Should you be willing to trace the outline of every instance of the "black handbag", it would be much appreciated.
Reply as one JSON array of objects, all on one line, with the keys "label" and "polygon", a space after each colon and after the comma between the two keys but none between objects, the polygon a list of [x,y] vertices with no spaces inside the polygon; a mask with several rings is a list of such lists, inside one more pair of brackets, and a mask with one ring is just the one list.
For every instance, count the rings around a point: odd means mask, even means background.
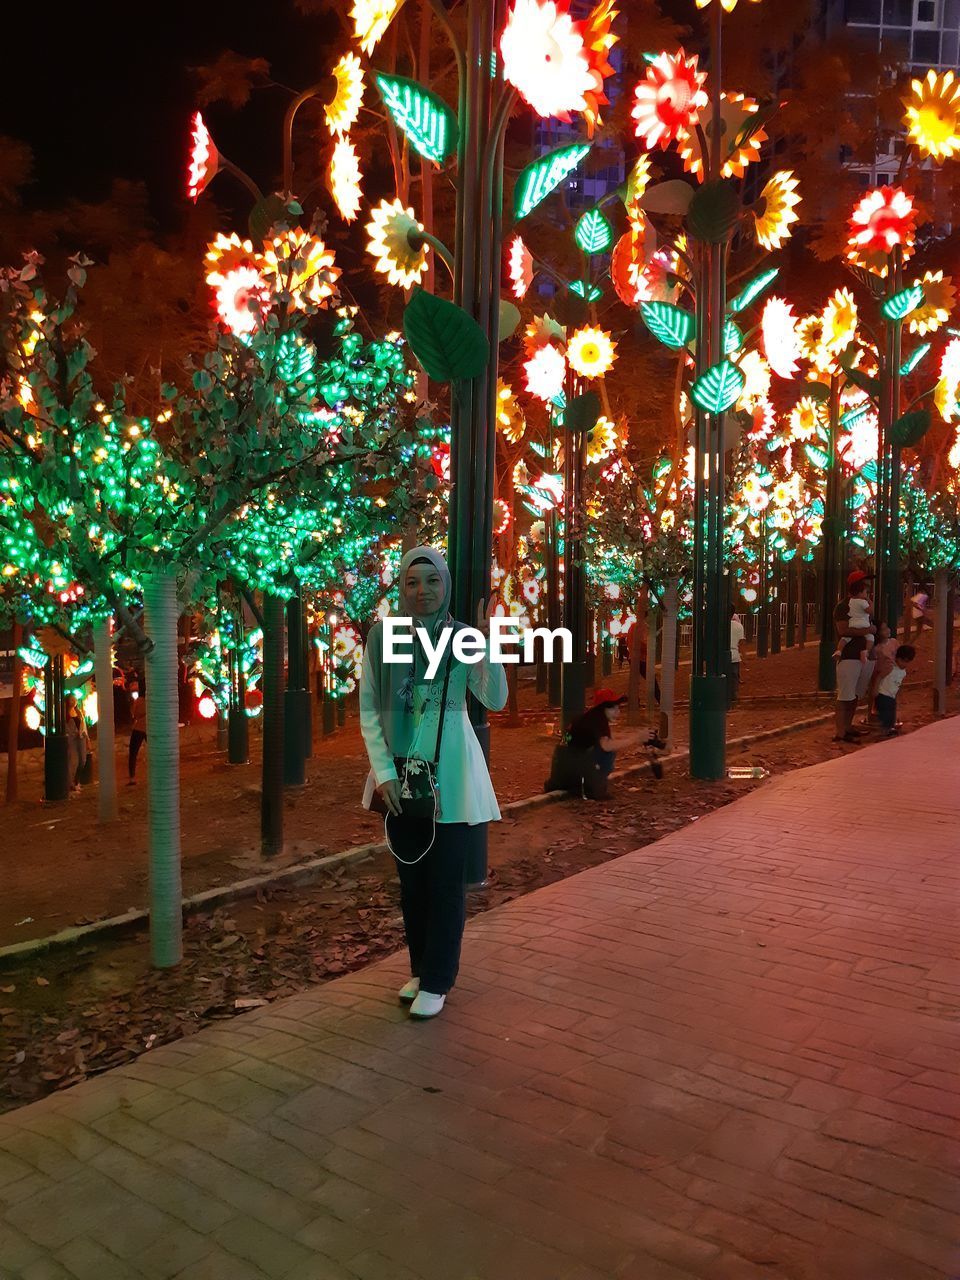
[{"label": "black handbag", "polygon": [[[414,755],[393,757],[400,785],[401,816],[391,814],[379,793],[375,791],[370,803],[370,809],[384,816],[385,837],[391,852],[397,860],[413,866],[425,857],[434,843],[436,822],[441,812],[441,801],[437,776],[443,732],[450,675],[451,659],[448,653],[441,698],[440,713],[433,761]],[[429,832],[429,843],[412,862],[407,862],[398,855],[395,845],[409,845],[414,836],[426,837]],[[391,826],[395,829],[391,836]]]}]

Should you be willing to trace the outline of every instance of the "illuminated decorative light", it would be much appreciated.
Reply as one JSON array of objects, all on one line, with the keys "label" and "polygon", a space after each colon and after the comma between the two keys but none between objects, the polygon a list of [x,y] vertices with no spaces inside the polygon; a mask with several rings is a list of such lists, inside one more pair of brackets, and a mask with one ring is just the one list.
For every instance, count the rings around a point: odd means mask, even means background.
[{"label": "illuminated decorative light", "polygon": [[405,208],[401,200],[397,199],[392,202],[385,200],[373,211],[371,222],[365,227],[369,235],[367,250],[375,258],[375,271],[385,274],[391,284],[406,288],[418,283],[427,267],[427,246],[415,250],[409,245],[408,234],[412,231],[423,231],[423,226],[416,219],[412,209]]},{"label": "illuminated decorative light", "polygon": [[941,361],[940,378],[937,384],[934,397],[936,408],[945,422],[950,423],[960,418],[960,405],[958,405],[958,392],[960,392],[960,339],[953,339],[946,347]]},{"label": "illuminated decorative light", "polygon": [[835,291],[827,303],[822,316],[822,324],[821,345],[834,356],[847,348],[855,337],[858,323],[858,311],[855,299],[851,291],[845,287]]},{"label": "illuminated decorative light", "polygon": [[788,380],[794,378],[798,370],[801,348],[793,306],[780,297],[771,297],[765,305],[761,322],[766,360],[774,371],[781,377]]},{"label": "illuminated decorative light", "polygon": [[569,12],[569,0],[516,0],[509,12],[500,43],[505,78],[541,118],[554,117],[569,122],[571,111],[585,111],[588,105],[586,94],[597,87],[585,44],[582,24],[574,20]]},{"label": "illuminated decorative light", "polygon": [[219,155],[200,112],[195,112],[192,119],[191,132],[190,153],[188,169],[187,190],[189,198],[196,202],[206,187],[217,173],[219,164]]},{"label": "illuminated decorative light", "polygon": [[636,134],[649,150],[657,146],[665,149],[692,130],[698,122],[700,113],[709,103],[704,89],[705,73],[700,71],[697,55],[687,58],[682,48],[676,56],[662,53],[648,63],[646,77],[635,89],[632,117],[636,122]]},{"label": "illuminated decorative light", "polygon": [[592,303],[600,300],[603,296],[603,290],[595,284],[585,280],[575,280],[568,285],[569,290],[586,301]]},{"label": "illuminated decorative light", "polygon": [[308,232],[295,228],[272,239],[264,249],[262,274],[274,292],[284,291],[290,294],[295,304],[302,309],[320,306],[334,295],[340,271],[336,266],[333,251],[327,248],[322,240]]},{"label": "illuminated decorative light", "polygon": [[600,114],[600,106],[609,105],[609,100],[604,91],[604,80],[614,74],[615,69],[609,59],[610,52],[619,39],[611,30],[612,20],[618,16],[618,11],[612,7],[615,0],[601,0],[583,22],[583,37],[590,68],[591,86],[584,94],[586,105],[582,111],[587,129],[587,136],[592,139],[597,126],[603,123]]},{"label": "illuminated decorative light", "polygon": [[885,300],[881,309],[885,318],[893,323],[904,319],[919,307],[923,300],[924,295],[922,286],[915,285],[899,291]]},{"label": "illuminated decorative light", "polygon": [[228,237],[219,233],[208,250],[205,261],[209,269],[205,280],[215,290],[215,304],[221,323],[234,334],[240,336],[251,333],[258,327],[269,302],[269,287],[261,271],[262,259],[254,252],[252,243],[247,240],[242,241],[235,233]]},{"label": "illuminated decorative light", "polygon": [[791,225],[799,220],[796,207],[802,200],[797,193],[798,181],[791,171],[779,171],[772,176],[763,189],[760,199],[762,211],[754,215],[756,240],[761,246],[772,251],[780,248],[791,236]]},{"label": "illuminated decorative light", "polygon": [[324,113],[327,126],[331,134],[340,135],[347,134],[359,117],[364,90],[364,76],[361,61],[354,53],[347,53],[341,57],[332,72],[337,84],[335,95],[329,103],[325,104]]},{"label": "illuminated decorative light", "polygon": [[737,404],[748,410],[753,410],[762,405],[767,405],[772,382],[770,367],[758,351],[752,350],[747,352],[739,362],[739,367],[745,378],[745,386]]},{"label": "illuminated decorative light", "polygon": [[515,218],[519,220],[526,216],[554,191],[559,184],[578,166],[591,149],[590,143],[576,143],[556,149],[527,166],[518,177],[514,193]]},{"label": "illuminated decorative light", "polygon": [[510,245],[509,252],[509,264],[508,268],[514,296],[519,300],[524,298],[533,280],[534,274],[534,268],[533,257],[521,237],[516,235]]},{"label": "illuminated decorative light", "polygon": [[[723,140],[721,178],[742,178],[748,166],[759,159],[763,142],[769,138],[763,127],[752,128],[751,120],[759,111],[758,103],[742,94],[724,93],[721,100],[721,130]],[[703,181],[709,161],[709,152],[706,161],[702,154],[700,132],[696,131],[682,135],[679,151],[686,170]],[[703,133],[709,148],[712,126],[709,120]]]},{"label": "illuminated decorative light", "polygon": [[520,405],[511,387],[502,381],[498,379],[497,404],[497,427],[511,444],[519,443],[525,434],[526,422]]},{"label": "illuminated decorative light", "polygon": [[696,324],[695,317],[689,312],[672,304],[657,302],[643,302],[640,307],[640,313],[645,325],[657,340],[670,349],[679,350],[686,346],[693,338]]},{"label": "illuminated decorative light", "polygon": [[[737,6],[738,0],[720,0],[723,10],[728,13],[733,12]],[[696,0],[696,5],[698,9],[702,9],[706,8],[711,4],[712,0]],[[760,0],[749,0],[747,2],[758,3]]]},{"label": "illuminated decorative light", "polygon": [[530,359],[524,363],[527,390],[537,398],[545,402],[553,402],[562,392],[566,375],[567,363],[564,354],[554,345],[548,343],[539,347]]},{"label": "illuminated decorative light", "polygon": [[353,20],[355,37],[360,44],[361,50],[367,54],[371,53],[387,29],[403,0],[354,0],[350,15]]},{"label": "illuminated decorative light", "polygon": [[803,397],[794,408],[790,415],[791,440],[795,442],[809,441],[818,434],[821,419],[820,412],[820,407],[816,401],[809,397]]},{"label": "illuminated decorative light", "polygon": [[211,695],[207,694],[200,698],[197,704],[197,709],[199,714],[203,719],[208,720],[213,719],[217,713],[216,703]]},{"label": "illuminated decorative light", "polygon": [[750,281],[736,297],[728,303],[728,310],[734,314],[739,314],[749,306],[756,298],[760,296],[779,274],[779,268],[770,268]]},{"label": "illuminated decorative light", "polygon": [[729,319],[724,323],[723,336],[724,355],[730,356],[741,350],[744,344],[744,335],[736,323]]},{"label": "illuminated decorative light", "polygon": [[595,255],[606,251],[613,242],[613,229],[599,209],[595,208],[586,211],[578,220],[575,227],[574,237],[581,250],[588,255]]},{"label": "illuminated decorative light", "polygon": [[587,433],[586,442],[586,458],[589,463],[596,463],[604,460],[615,452],[617,444],[617,433],[615,425],[608,417],[601,416],[597,421],[594,427]]},{"label": "illuminated decorative light", "polygon": [[923,155],[940,161],[951,158],[960,151],[960,81],[952,70],[939,75],[931,68],[923,80],[912,80],[910,95],[903,100],[907,110],[905,118],[909,138]]},{"label": "illuminated decorative light", "polygon": [[39,731],[42,723],[42,717],[40,712],[36,705],[31,704],[26,707],[24,714],[24,721],[28,729],[34,732]]},{"label": "illuminated decorative light", "polygon": [[731,407],[741,395],[745,384],[745,378],[737,366],[725,360],[713,366],[692,384],[690,395],[695,404],[704,411],[710,414],[721,414]]},{"label": "illuminated decorative light", "polygon": [[574,332],[569,340],[567,350],[567,360],[574,371],[584,377],[591,378],[603,376],[609,371],[616,359],[616,344],[611,339],[609,333],[597,327],[584,327]]},{"label": "illuminated decorative light", "polygon": [[527,356],[531,355],[540,347],[546,344],[564,343],[566,338],[566,332],[565,328],[545,312],[542,316],[535,316],[527,325],[524,332],[524,346]]},{"label": "illuminated decorative light", "polygon": [[456,146],[458,133],[456,119],[447,104],[436,95],[413,80],[381,74],[376,74],[375,81],[382,98],[394,122],[421,156],[440,166]]},{"label": "illuminated decorative light", "polygon": [[502,499],[495,499],[493,506],[493,535],[497,536],[505,533],[511,522],[512,518],[512,513],[508,504]]},{"label": "illuminated decorative light", "polygon": [[915,282],[923,291],[923,301],[910,315],[908,328],[910,332],[920,336],[935,332],[946,323],[955,304],[956,296],[952,280],[941,271],[933,272],[927,271],[921,280]]},{"label": "illuminated decorative light", "polygon": [[919,365],[924,359],[931,349],[932,343],[926,342],[917,347],[916,349],[900,367],[900,374],[905,377],[910,375]]},{"label": "illuminated decorative light", "polygon": [[358,156],[353,144],[346,138],[338,138],[333,150],[328,171],[328,185],[341,217],[348,222],[355,220],[360,208],[362,190]]},{"label": "illuminated decorative light", "polygon": [[915,206],[911,198],[901,188],[887,185],[871,190],[858,203],[850,219],[850,245],[852,250],[864,254],[876,253],[889,254],[896,246],[903,246],[912,238],[916,216]]}]

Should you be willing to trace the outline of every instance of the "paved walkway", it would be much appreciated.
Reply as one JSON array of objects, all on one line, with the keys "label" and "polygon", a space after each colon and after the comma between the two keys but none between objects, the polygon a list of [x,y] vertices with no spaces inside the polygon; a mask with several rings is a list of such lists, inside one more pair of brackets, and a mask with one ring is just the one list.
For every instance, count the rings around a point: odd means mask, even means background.
[{"label": "paved walkway", "polygon": [[405,969],[399,957],[146,1054],[138,1062],[0,1118],[0,1275],[5,1280],[118,1280],[125,1277],[234,1280],[927,1280],[960,1275],[960,1056],[957,853],[960,843],[960,718],[781,779],[657,844],[503,906],[468,925],[462,981],[441,1020],[412,1025],[393,1000]]}]

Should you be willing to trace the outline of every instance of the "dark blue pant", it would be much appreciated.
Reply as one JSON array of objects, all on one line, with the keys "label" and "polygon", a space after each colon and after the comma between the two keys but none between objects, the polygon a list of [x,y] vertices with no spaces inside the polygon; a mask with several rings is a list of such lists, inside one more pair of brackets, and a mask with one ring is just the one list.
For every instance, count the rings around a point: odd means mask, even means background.
[{"label": "dark blue pant", "polygon": [[[421,989],[434,994],[444,994],[452,988],[458,975],[462,938],[466,917],[466,877],[467,855],[471,840],[481,828],[463,823],[437,824],[435,842],[424,858],[412,867],[397,861],[401,890],[401,905],[412,975],[420,978]],[[395,838],[394,832],[401,824],[391,824],[391,838],[401,858],[416,857],[418,841],[422,849],[422,835],[410,824],[409,840],[411,854],[403,850],[408,840]]]},{"label": "dark blue pant", "polygon": [[897,699],[888,695],[878,694],[875,699],[875,706],[882,728],[886,731],[894,730],[896,723]]}]

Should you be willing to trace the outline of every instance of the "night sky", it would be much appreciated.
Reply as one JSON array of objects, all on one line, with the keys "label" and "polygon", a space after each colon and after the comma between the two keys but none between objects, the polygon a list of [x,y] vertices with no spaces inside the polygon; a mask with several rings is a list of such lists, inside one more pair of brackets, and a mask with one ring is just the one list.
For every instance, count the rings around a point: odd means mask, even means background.
[{"label": "night sky", "polygon": [[[299,89],[323,77],[332,61],[324,45],[326,21],[297,15],[292,0],[167,0],[161,5],[131,5],[128,0],[99,0],[73,9],[74,21],[65,20],[57,6],[45,7],[39,22],[37,0],[8,8],[3,22],[6,57],[0,132],[27,141],[35,151],[35,182],[26,194],[27,204],[39,207],[72,198],[88,201],[106,198],[114,176],[147,183],[153,212],[163,228],[173,228],[184,209],[183,184],[186,143],[195,90],[188,67],[212,61],[224,48],[268,59],[276,80]],[[220,103],[205,111],[221,149],[269,189],[280,154],[279,128],[287,98],[279,88],[266,88],[238,114]],[[331,37],[338,47],[344,39],[336,28]]]}]

